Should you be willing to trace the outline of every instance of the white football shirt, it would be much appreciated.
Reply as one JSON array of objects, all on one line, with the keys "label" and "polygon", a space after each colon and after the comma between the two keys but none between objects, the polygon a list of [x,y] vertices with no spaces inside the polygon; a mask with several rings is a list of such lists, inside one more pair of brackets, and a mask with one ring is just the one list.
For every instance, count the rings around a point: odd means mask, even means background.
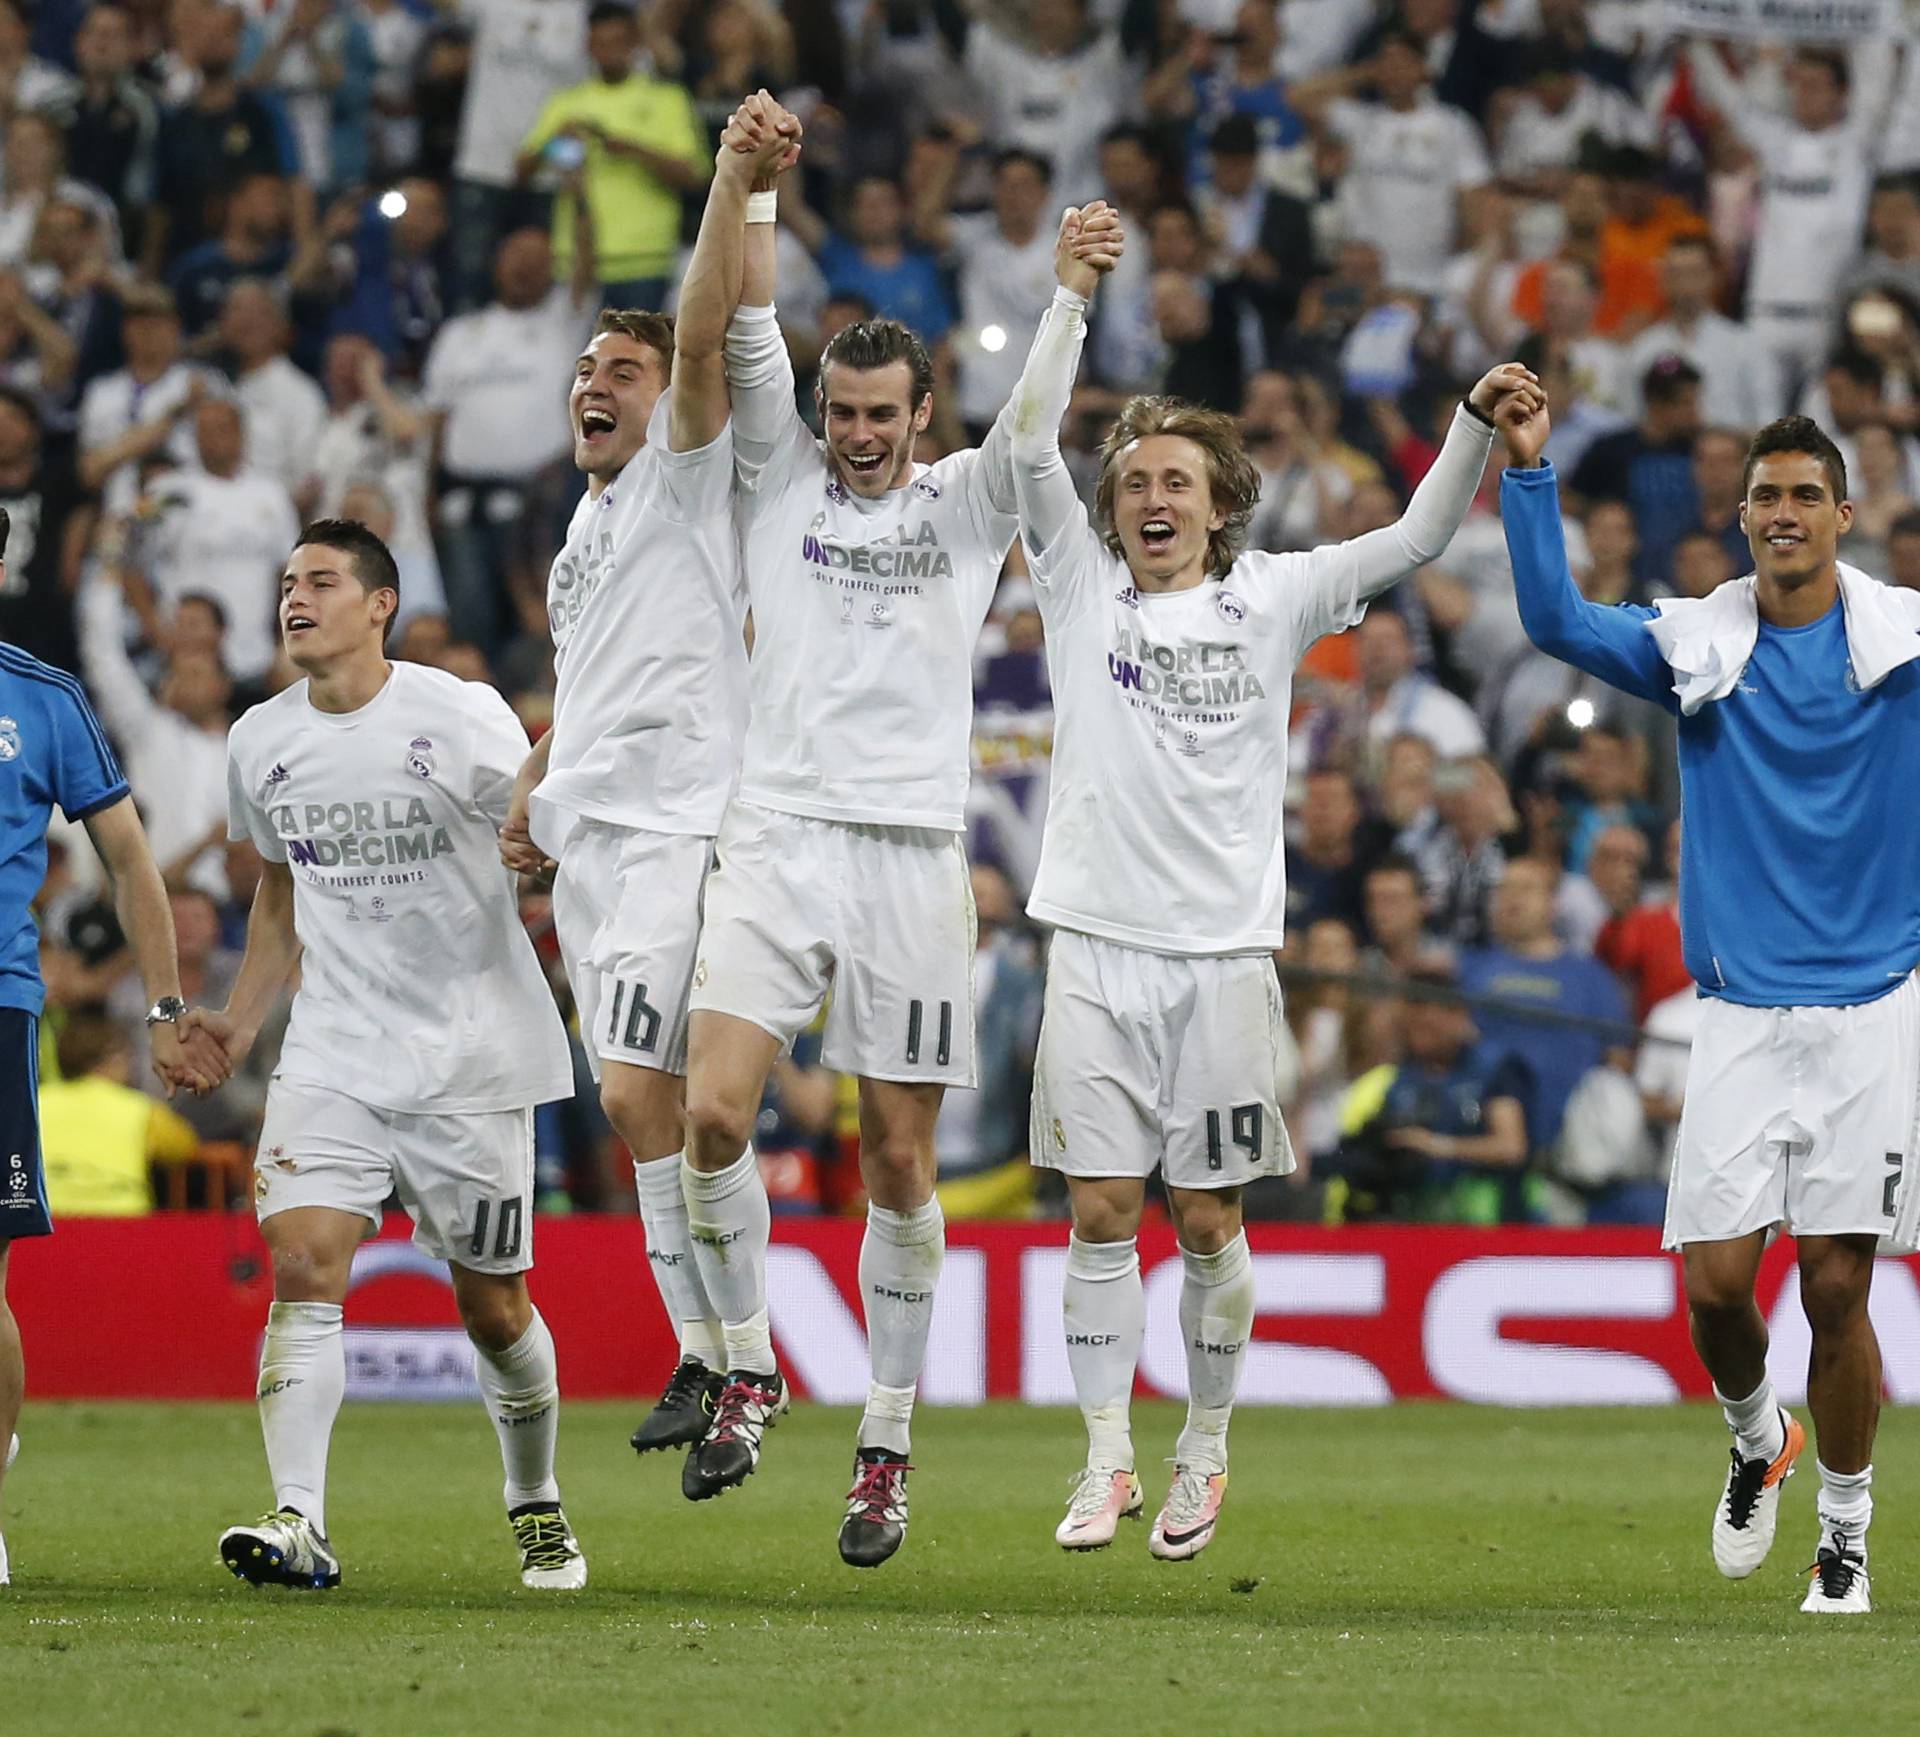
[{"label": "white football shirt", "polygon": [[355,713],[333,715],[312,706],[304,680],[243,715],[229,734],[229,833],[292,869],[302,969],[276,1076],[344,1091],[374,1107],[407,1113],[468,1114],[514,1109],[571,1095],[572,1083],[565,1033],[517,907],[512,878],[499,859],[496,836],[529,741],[516,716],[496,690],[426,666],[397,662],[382,692]]},{"label": "white football shirt", "polygon": [[746,600],[733,514],[733,445],[730,426],[703,448],[676,454],[668,446],[668,399],[663,395],[649,424],[647,442],[599,495],[582,498],[549,576],[547,613],[556,650],[557,684],[549,768],[530,805],[533,834],[548,855],[559,856],[578,816],[664,833],[715,835],[737,776],[747,717]]},{"label": "white football shirt", "polygon": [[1011,405],[1020,433],[1013,452],[1022,537],[1045,628],[1055,719],[1048,813],[1029,912],[1038,921],[1149,951],[1183,957],[1259,953],[1282,946],[1285,909],[1284,812],[1292,674],[1297,661],[1319,637],[1358,623],[1372,597],[1443,550],[1471,506],[1493,433],[1461,408],[1436,459],[1399,522],[1346,542],[1305,552],[1244,552],[1225,575],[1181,591],[1144,594],[1090,523],[1056,445],[1084,334],[1084,301],[1062,290],[1049,310]]},{"label": "white football shirt", "polygon": [[739,795],[762,808],[845,822],[962,830],[971,759],[972,653],[1016,529],[1005,412],[981,446],[914,469],[910,483],[873,502],[847,491],[795,407],[792,367],[769,308],[746,308],[736,316],[727,346],[742,497],[743,551],[756,635],[750,667],[752,702]]}]

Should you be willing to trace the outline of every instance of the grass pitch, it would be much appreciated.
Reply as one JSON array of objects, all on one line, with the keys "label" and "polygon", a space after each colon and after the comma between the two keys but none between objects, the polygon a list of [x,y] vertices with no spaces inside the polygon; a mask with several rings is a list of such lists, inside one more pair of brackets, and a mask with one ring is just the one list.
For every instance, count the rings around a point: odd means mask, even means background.
[{"label": "grass pitch", "polygon": [[[0,1596],[0,1731],[12,1734],[290,1733],[297,1737],[471,1737],[498,1732],[1045,1734],[1301,1732],[1701,1734],[1843,1720],[1848,1733],[1914,1731],[1920,1694],[1920,1418],[1889,1409],[1879,1442],[1873,1617],[1817,1620],[1796,1611],[1814,1544],[1812,1453],[1788,1488],[1774,1558],[1749,1582],[1725,1583],[1712,1570],[1705,1535],[1726,1449],[1718,1415],[1705,1409],[1515,1413],[1429,1405],[1363,1413],[1248,1411],[1235,1421],[1233,1482],[1218,1541],[1192,1565],[1152,1562],[1139,1524],[1102,1555],[1068,1557],[1050,1542],[1082,1440],[1072,1413],[1003,1407],[920,1415],[912,1533],[903,1554],[878,1572],[843,1568],[833,1545],[851,1454],[851,1414],[802,1408],[773,1434],[762,1468],[743,1490],[695,1507],[678,1495],[679,1457],[636,1459],[624,1442],[640,1408],[575,1405],[562,1417],[562,1483],[593,1574],[583,1595],[524,1592],[500,1507],[494,1438],[477,1406],[349,1407],[335,1441],[329,1516],[346,1583],[326,1596],[255,1591],[231,1579],[214,1556],[217,1532],[268,1505],[251,1406],[37,1406],[28,1411],[23,1458],[8,1487],[15,1586]],[[1140,1405],[1135,1430],[1151,1511],[1163,1493],[1177,1410]]]}]

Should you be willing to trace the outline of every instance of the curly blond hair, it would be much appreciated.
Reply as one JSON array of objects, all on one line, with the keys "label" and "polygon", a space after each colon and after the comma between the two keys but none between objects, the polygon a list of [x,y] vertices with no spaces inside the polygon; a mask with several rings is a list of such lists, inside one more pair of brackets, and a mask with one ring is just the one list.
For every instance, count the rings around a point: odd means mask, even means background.
[{"label": "curly blond hair", "polygon": [[1209,575],[1225,576],[1240,551],[1260,493],[1259,473],[1246,453],[1238,423],[1230,416],[1170,396],[1137,396],[1127,402],[1103,443],[1095,503],[1096,518],[1106,545],[1115,556],[1125,557],[1113,515],[1120,465],[1129,448],[1146,437],[1164,435],[1188,439],[1203,451],[1214,509],[1225,514],[1223,526],[1209,534],[1206,564]]}]

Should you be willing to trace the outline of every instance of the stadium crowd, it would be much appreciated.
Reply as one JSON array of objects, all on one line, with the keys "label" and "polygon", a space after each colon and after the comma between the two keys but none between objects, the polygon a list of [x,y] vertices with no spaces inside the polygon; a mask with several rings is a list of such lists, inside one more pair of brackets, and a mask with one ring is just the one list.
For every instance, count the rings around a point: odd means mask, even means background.
[{"label": "stadium crowd", "polygon": [[[907,320],[936,345],[940,384],[922,459],[976,438],[1009,395],[1049,295],[1058,208],[1103,196],[1135,238],[1100,299],[1067,441],[1087,487],[1099,432],[1130,393],[1170,391],[1240,416],[1264,482],[1253,544],[1304,549],[1390,523],[1430,463],[1462,388],[1511,353],[1547,384],[1578,581],[1599,602],[1701,594],[1751,567],[1738,517],[1747,436],[1765,420],[1801,408],[1840,442],[1858,511],[1843,559],[1920,589],[1920,38],[1831,49],[1672,38],[1652,0],[973,0],[379,0],[0,2],[0,502],[12,519],[0,637],[81,675],[121,755],[171,888],[186,998],[219,1005],[234,973],[259,859],[226,838],[226,726],[290,678],[272,618],[280,565],[304,517],[357,517],[390,541],[403,575],[395,654],[499,685],[537,737],[552,703],[545,574],[579,492],[563,398],[575,354],[600,306],[670,306],[721,126],[746,93],[765,84],[806,120],[806,158],[781,200],[780,314],[807,407],[824,338],[870,312]],[[1677,814],[1671,719],[1531,649],[1519,627],[1494,470],[1453,545],[1355,630],[1315,648],[1295,693],[1287,974],[1298,1175],[1249,1191],[1251,1213],[1302,1218],[1657,1220],[1694,1012],[1674,908]],[[1043,630],[1016,545],[977,656],[973,846],[982,1084],[949,1096],[939,1131],[949,1214],[1044,1210],[1023,1162],[1043,947],[1021,913],[1044,815],[1051,722]],[[126,1092],[146,1075],[144,1001],[77,828],[59,834],[43,896],[48,1162],[56,1211],[143,1209],[150,1163],[245,1147],[257,1129],[273,1045],[217,1093],[157,1118]],[[841,1210],[857,1188],[855,1099],[805,1039],[780,1063],[755,1136],[777,1209]],[[539,1117],[542,1205],[630,1202],[590,1089]],[[1501,1160],[1461,1166],[1443,1154],[1464,1133],[1496,1135]],[[564,999],[543,898],[524,905]]]}]

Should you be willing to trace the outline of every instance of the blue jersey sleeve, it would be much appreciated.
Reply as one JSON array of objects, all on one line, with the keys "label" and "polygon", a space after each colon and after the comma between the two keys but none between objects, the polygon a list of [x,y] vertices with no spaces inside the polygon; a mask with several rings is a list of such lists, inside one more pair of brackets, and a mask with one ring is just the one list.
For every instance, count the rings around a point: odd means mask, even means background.
[{"label": "blue jersey sleeve", "polygon": [[129,786],[98,720],[82,694],[63,685],[48,688],[49,717],[54,726],[52,794],[68,820],[78,821],[105,808],[129,794]]},{"label": "blue jersey sleeve", "polygon": [[1644,625],[1653,612],[1637,606],[1599,606],[1581,598],[1566,557],[1555,472],[1550,463],[1528,469],[1506,469],[1501,484],[1502,519],[1513,568],[1516,596],[1524,629],[1534,646],[1628,693],[1677,711],[1670,668]]}]

